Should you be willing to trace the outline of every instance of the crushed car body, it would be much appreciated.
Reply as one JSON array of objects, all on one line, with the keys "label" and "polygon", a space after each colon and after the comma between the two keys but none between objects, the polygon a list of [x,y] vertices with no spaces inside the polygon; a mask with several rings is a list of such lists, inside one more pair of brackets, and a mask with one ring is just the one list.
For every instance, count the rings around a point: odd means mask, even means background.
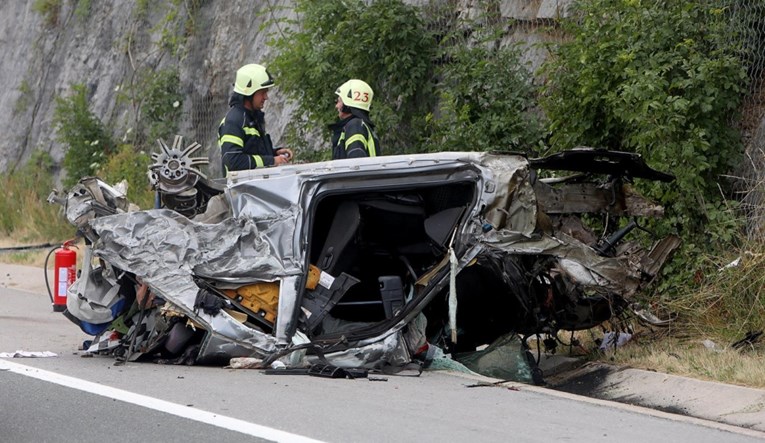
[{"label": "crushed car body", "polygon": [[[87,352],[112,354],[121,359],[193,364],[226,365],[233,357],[256,357],[266,367],[278,359],[290,368],[320,363],[342,368],[402,368],[437,346],[453,354],[473,351],[513,333],[521,337],[591,328],[628,309],[631,298],[654,279],[679,242],[676,237],[657,239],[649,250],[623,240],[640,217],[661,217],[662,208],[643,199],[628,184],[633,178],[668,181],[673,177],[650,169],[638,155],[582,148],[542,159],[474,152],[449,152],[308,163],[230,173],[225,182],[206,179],[195,167],[203,162],[190,156],[198,145],[183,149],[179,136],[171,149],[163,143],[149,174],[164,207],[150,210],[133,210],[120,192],[96,178],[85,178],[67,193],[66,215],[90,245],[81,275],[69,289],[66,315],[94,338]],[[580,214],[607,214],[614,225],[600,237],[584,225]],[[571,176],[542,178],[543,171],[570,170]]]}]

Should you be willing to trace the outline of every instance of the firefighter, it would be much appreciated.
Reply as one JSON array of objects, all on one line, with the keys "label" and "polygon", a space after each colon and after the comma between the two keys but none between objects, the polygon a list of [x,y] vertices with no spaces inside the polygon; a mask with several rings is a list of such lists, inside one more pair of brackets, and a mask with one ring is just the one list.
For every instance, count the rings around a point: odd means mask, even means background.
[{"label": "firefighter", "polygon": [[291,161],[294,153],[288,148],[274,148],[270,136],[266,133],[263,108],[268,97],[268,90],[275,85],[273,79],[264,66],[257,64],[246,64],[237,71],[233,92],[229,101],[230,109],[220,124],[218,132],[219,136],[218,143],[221,149],[221,157],[224,175],[231,171],[253,169],[262,167],[283,165]]},{"label": "firefighter", "polygon": [[373,130],[374,126],[369,117],[369,111],[373,96],[373,90],[366,82],[356,79],[351,79],[341,85],[336,91],[337,98],[335,107],[338,112],[339,121],[329,126],[333,133],[332,137],[333,159],[355,158],[362,157],[373,157],[381,155],[381,147]]}]

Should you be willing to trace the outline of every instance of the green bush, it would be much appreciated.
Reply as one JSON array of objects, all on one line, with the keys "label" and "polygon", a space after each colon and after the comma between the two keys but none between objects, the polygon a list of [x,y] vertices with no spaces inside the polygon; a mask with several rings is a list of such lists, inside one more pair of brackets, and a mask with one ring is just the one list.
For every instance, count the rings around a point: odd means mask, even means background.
[{"label": "green bush", "polygon": [[517,43],[503,41],[508,23],[502,19],[498,0],[480,0],[475,2],[469,18],[455,16],[454,11],[460,6],[456,1],[433,2],[423,10],[431,29],[437,29],[438,52],[432,73],[438,101],[432,112],[425,116],[428,131],[423,136],[428,151],[509,151],[533,152],[544,136],[543,120],[536,104],[536,93],[531,72],[521,60],[522,53]]},{"label": "green bush", "polygon": [[82,177],[94,175],[106,157],[112,152],[114,145],[111,135],[101,121],[93,115],[88,106],[85,86],[81,84],[72,85],[72,94],[68,97],[56,97],[53,121],[56,128],[58,139],[68,146],[63,163],[66,173],[63,182],[65,186],[69,187],[75,184]]},{"label": "green bush", "polygon": [[13,110],[14,116],[26,112],[33,100],[31,87],[27,79],[23,79],[19,85],[18,90],[20,94],[14,105]]},{"label": "green bush", "polygon": [[98,176],[108,183],[116,184],[124,180],[128,183],[127,197],[129,201],[137,205],[142,209],[148,209],[153,208],[154,202],[154,193],[151,188],[147,175],[148,167],[151,163],[150,155],[141,151],[137,152],[132,145],[124,144],[119,146],[117,152],[110,156],[99,171]]},{"label": "green bush", "polygon": [[123,140],[138,146],[153,145],[157,138],[169,139],[176,134],[182,110],[183,98],[179,76],[177,67],[157,70],[148,67],[144,67],[136,71],[131,82],[119,91],[117,95],[118,102],[130,106],[132,110],[130,119],[133,126],[129,132],[129,137]]},{"label": "green bush", "polygon": [[531,74],[520,62],[520,51],[513,46],[497,47],[487,42],[480,42],[475,46],[460,44],[445,50],[448,62],[442,64],[437,71],[439,81],[438,88],[440,100],[435,112],[426,117],[430,130],[426,144],[429,151],[533,151],[543,138],[545,128],[533,110],[535,103],[535,92],[532,86]]},{"label": "green bush", "polygon": [[75,8],[75,14],[80,21],[84,22],[89,18],[91,11],[91,6],[92,0],[77,0]]},{"label": "green bush", "polygon": [[140,87],[139,94],[142,105],[140,111],[145,134],[148,142],[152,143],[158,138],[169,139],[176,133],[180,114],[182,107],[183,95],[181,95],[179,74],[177,68],[147,72],[139,83]]},{"label": "green bush", "polygon": [[377,132],[386,153],[412,152],[418,148],[414,145],[424,121],[423,117],[433,101],[431,71],[435,48],[435,43],[421,20],[417,7],[406,5],[399,0],[376,0],[368,6],[360,0],[329,0],[320,2],[297,0],[295,10],[301,20],[299,29],[284,28],[284,33],[274,38],[271,43],[277,50],[277,54],[267,67],[275,74],[277,88],[299,104],[299,110],[290,129],[293,147],[303,148],[308,145],[307,138],[316,135],[316,127],[330,144],[326,125],[336,120],[337,114],[334,108],[336,88],[350,78],[359,78],[370,84],[375,93],[370,115],[377,126]]},{"label": "green bush", "polygon": [[685,242],[673,283],[691,280],[700,252],[716,245],[724,247],[737,237],[738,224],[734,204],[724,201],[728,185],[720,178],[736,163],[743,151],[740,135],[733,127],[747,83],[746,72],[739,57],[741,49],[731,45],[729,17],[717,6],[721,2],[580,0],[576,2],[572,18],[563,24],[571,39],[560,45],[543,69],[548,78],[542,103],[550,120],[551,140],[554,151],[582,145],[640,153],[653,168],[673,173],[677,178],[672,184],[636,183],[642,192],[665,205],[668,217],[651,227],[661,234],[678,231]]},{"label": "green bush", "polygon": [[[496,18],[496,2],[480,1],[474,7],[480,12],[476,21],[454,20],[454,2],[438,3],[424,10],[407,5],[400,0],[379,0],[371,2],[334,0],[321,2],[299,0],[296,7],[301,22],[291,23],[271,43],[278,53],[269,66],[276,74],[277,87],[300,105],[300,112],[287,131],[290,146],[302,148],[309,146],[308,139],[319,135],[329,141],[326,125],[336,120],[334,89],[349,78],[359,78],[368,82],[376,93],[370,113],[385,154],[395,154],[434,151],[474,150],[529,151],[539,143],[545,131],[533,109],[535,93],[528,70],[520,63],[520,52],[513,46],[500,47],[497,43],[503,25]],[[332,156],[328,148],[314,153],[301,148],[300,159],[325,160]]]}]

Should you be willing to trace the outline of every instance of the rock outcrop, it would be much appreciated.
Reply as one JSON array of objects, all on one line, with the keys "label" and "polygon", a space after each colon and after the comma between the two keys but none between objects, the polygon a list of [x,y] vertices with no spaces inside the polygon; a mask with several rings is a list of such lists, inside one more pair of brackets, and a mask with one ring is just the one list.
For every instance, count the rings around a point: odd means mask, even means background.
[{"label": "rock outcrop", "polygon": [[[53,120],[56,96],[67,96],[72,84],[83,84],[87,87],[90,109],[119,138],[132,130],[135,104],[130,102],[129,93],[138,73],[173,67],[178,68],[183,96],[179,133],[202,144],[213,159],[218,154],[215,141],[217,125],[225,112],[235,70],[244,63],[265,62],[273,53],[267,42],[272,35],[281,32],[277,20],[294,15],[291,0],[233,0],[225,2],[174,2],[167,0],[152,2],[87,2],[89,10],[77,10],[77,1],[51,0],[47,4],[61,7],[43,13],[31,2],[8,1],[0,3],[0,98],[0,113],[7,117],[0,122],[4,138],[0,143],[0,172],[12,169],[24,163],[36,148],[48,152],[59,164],[67,148],[57,140]],[[504,0],[499,11],[505,17],[517,19],[524,26],[515,26],[506,38],[527,43],[526,60],[532,68],[538,66],[547,54],[535,43],[546,38],[535,31],[548,21],[561,15],[571,0]],[[267,109],[267,126],[277,144],[285,126],[295,111],[295,105],[284,101],[275,87]],[[473,0],[462,0],[457,4],[455,13],[470,15],[474,12]],[[422,6],[428,4],[428,0],[409,0],[411,4]],[[217,173],[220,166],[213,162],[210,172]],[[198,8],[193,11],[185,9],[194,5]]]}]

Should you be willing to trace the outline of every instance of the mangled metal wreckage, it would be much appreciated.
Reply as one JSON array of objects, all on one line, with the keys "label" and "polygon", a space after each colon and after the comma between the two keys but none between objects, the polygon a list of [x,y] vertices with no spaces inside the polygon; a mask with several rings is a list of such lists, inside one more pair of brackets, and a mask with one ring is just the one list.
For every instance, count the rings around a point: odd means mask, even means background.
[{"label": "mangled metal wreckage", "polygon": [[[85,237],[90,248],[80,278],[70,287],[66,315],[95,338],[87,352],[112,354],[121,359],[197,364],[226,364],[234,357],[257,357],[267,366],[277,359],[295,368],[320,363],[342,368],[400,367],[422,358],[437,346],[449,353],[472,351],[509,334],[525,337],[594,327],[629,307],[630,298],[655,277],[679,241],[671,237],[657,241],[649,251],[620,240],[636,225],[616,226],[617,218],[662,216],[662,208],[642,199],[628,186],[631,178],[670,181],[672,177],[648,168],[638,155],[589,149],[575,150],[532,161],[522,156],[481,153],[445,153],[382,157],[295,165],[231,173],[225,183],[206,179],[194,166],[202,159],[189,157],[195,146],[182,149],[178,137],[174,146],[155,155],[150,177],[162,200],[162,209],[132,211],[121,192],[95,178],[84,179],[67,194],[66,216]],[[607,213],[614,228],[600,239],[583,225],[579,213]],[[576,171],[564,179],[540,179],[540,171],[548,169]]]}]

